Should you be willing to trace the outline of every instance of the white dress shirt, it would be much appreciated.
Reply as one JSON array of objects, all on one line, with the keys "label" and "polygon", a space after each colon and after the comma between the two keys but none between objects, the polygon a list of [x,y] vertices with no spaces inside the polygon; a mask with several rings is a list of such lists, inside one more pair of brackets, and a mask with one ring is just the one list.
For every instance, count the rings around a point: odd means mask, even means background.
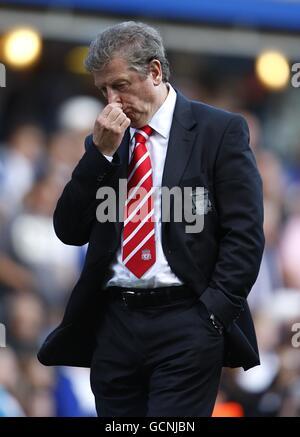
[{"label": "white dress shirt", "polygon": [[[161,238],[161,195],[154,196],[155,233],[156,261],[154,264],[141,278],[137,278],[133,273],[126,268],[122,261],[122,247],[119,248],[116,259],[112,265],[113,275],[107,283],[107,286],[134,287],[135,288],[153,288],[167,286],[175,286],[183,284],[172,271],[163,252]],[[152,166],[153,188],[161,187],[163,172],[169,139],[170,132],[177,95],[175,91],[171,85],[167,83],[169,91],[166,99],[154,115],[148,125],[154,130],[146,144],[150,155]],[[134,136],[135,132],[135,128],[130,128],[129,162],[133,151],[135,143]],[[112,157],[105,155],[107,159],[112,160]]]}]

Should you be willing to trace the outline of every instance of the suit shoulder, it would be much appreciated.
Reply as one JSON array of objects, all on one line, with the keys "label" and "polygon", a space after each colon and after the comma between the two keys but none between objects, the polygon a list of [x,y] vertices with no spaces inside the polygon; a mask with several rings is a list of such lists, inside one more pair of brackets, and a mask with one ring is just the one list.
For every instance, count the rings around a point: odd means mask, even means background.
[{"label": "suit shoulder", "polygon": [[191,100],[191,107],[196,119],[198,120],[205,121],[209,123],[212,123],[218,126],[225,129],[229,124],[234,123],[240,124],[244,127],[248,125],[245,119],[242,114],[232,112],[198,101]]},{"label": "suit shoulder", "polygon": [[93,143],[93,134],[91,134],[89,135],[85,138],[84,146],[85,148],[85,151],[87,151],[92,147]]}]

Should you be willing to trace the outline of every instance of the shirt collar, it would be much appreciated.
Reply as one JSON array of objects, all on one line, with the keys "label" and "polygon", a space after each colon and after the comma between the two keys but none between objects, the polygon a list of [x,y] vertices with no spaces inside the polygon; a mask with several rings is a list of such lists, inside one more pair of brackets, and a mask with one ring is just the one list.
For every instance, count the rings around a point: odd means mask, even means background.
[{"label": "shirt collar", "polygon": [[[167,97],[163,103],[156,112],[151,119],[148,124],[153,130],[165,138],[168,138],[170,132],[176,101],[177,96],[175,91],[171,84],[167,83],[168,93]],[[134,128],[130,128],[130,139],[132,139],[135,133],[136,129]]]}]

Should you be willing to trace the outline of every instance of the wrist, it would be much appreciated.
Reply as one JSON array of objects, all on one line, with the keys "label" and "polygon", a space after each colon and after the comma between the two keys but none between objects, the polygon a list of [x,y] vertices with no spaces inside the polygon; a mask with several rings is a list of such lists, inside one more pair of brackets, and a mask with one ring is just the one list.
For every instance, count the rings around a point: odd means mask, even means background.
[{"label": "wrist", "polygon": [[94,145],[102,155],[106,156],[113,157],[113,156],[115,152],[115,150],[114,150],[103,148],[103,146],[99,146],[95,140],[93,136],[93,143]]}]

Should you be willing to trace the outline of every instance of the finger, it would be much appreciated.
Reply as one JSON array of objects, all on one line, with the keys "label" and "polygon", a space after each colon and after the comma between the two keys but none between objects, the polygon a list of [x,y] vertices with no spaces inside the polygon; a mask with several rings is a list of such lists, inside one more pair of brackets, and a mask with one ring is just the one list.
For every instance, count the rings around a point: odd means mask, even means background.
[{"label": "finger", "polygon": [[130,126],[131,122],[131,121],[126,115],[126,117],[120,126],[121,128],[125,130],[126,129]]},{"label": "finger", "polygon": [[105,117],[103,118],[107,118],[107,117],[112,110],[113,108],[111,105],[107,105],[99,115],[100,116]]},{"label": "finger", "polygon": [[123,123],[126,118],[126,117],[125,113],[121,112],[120,112],[113,122],[112,124],[115,126],[119,126]]},{"label": "finger", "polygon": [[[119,115],[123,111],[119,108],[111,108],[111,109],[107,116],[106,117],[104,112],[103,112],[100,114],[96,121],[99,125],[108,128],[113,124],[115,120]],[[106,112],[107,113],[108,109]]]},{"label": "finger", "polygon": [[100,115],[104,117],[105,118],[109,117],[108,116],[111,112],[113,110],[116,108],[118,108],[122,109],[122,104],[117,102],[115,102],[107,105],[103,110]]},{"label": "finger", "polygon": [[114,108],[109,114],[107,118],[107,121],[112,124],[116,124],[115,123],[118,118],[119,117],[123,117],[123,115],[126,116],[120,108]]}]

